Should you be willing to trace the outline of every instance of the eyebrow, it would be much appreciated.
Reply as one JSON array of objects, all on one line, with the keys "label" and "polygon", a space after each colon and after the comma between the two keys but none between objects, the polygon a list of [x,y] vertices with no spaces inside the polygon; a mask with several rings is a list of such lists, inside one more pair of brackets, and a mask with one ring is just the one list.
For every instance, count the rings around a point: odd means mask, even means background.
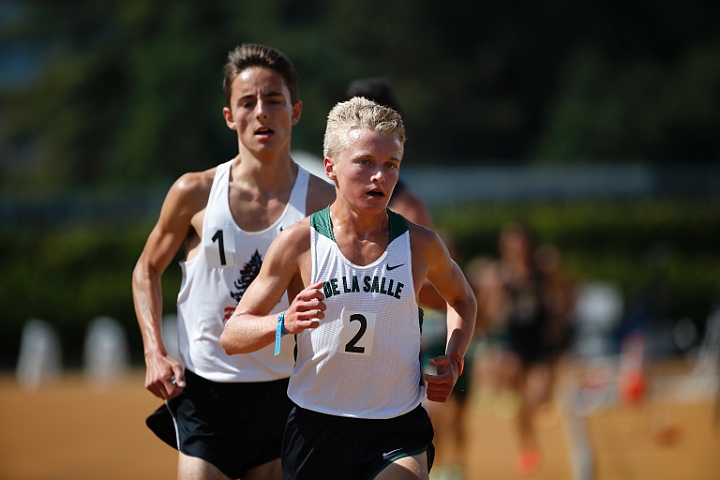
[{"label": "eyebrow", "polygon": [[[364,159],[366,158],[371,159],[378,160],[380,159],[376,156],[370,153],[362,153],[354,157],[356,159]],[[402,162],[402,158],[392,157],[389,158],[390,161],[394,161],[400,163]]]},{"label": "eyebrow", "polygon": [[[283,96],[283,92],[279,91],[268,91],[270,92],[261,93],[261,96],[264,97],[279,96]],[[256,94],[252,93],[248,93],[237,98],[241,99],[250,98],[250,97],[254,98]]]}]

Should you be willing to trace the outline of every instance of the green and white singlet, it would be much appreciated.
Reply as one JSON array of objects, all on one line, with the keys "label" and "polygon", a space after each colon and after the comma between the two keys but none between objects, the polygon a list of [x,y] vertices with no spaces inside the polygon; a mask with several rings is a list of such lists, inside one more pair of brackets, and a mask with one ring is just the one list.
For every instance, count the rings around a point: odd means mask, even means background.
[{"label": "green and white singlet", "polygon": [[355,265],[343,256],[335,240],[328,208],[311,215],[312,284],[323,281],[326,307],[325,316],[316,329],[307,329],[297,336],[297,356],[288,391],[289,398],[302,408],[331,415],[372,419],[393,418],[411,411],[419,405],[424,395],[421,379],[420,360],[421,312],[416,301],[413,281],[410,236],[406,220],[400,215],[388,210],[390,225],[390,241],[386,250],[377,260],[366,266]]}]

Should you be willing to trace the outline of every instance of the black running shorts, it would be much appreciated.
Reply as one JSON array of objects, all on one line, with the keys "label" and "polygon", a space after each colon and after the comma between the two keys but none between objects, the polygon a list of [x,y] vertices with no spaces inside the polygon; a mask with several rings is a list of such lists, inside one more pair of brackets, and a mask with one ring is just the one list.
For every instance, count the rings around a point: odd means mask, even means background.
[{"label": "black running shorts", "polygon": [[432,443],[434,432],[431,422],[424,408],[420,406],[408,413],[392,419],[361,419],[322,414],[294,406],[288,419],[282,450],[282,466],[285,480],[365,480],[374,478],[393,461],[406,456],[412,456],[425,452],[428,456],[428,468],[432,465],[434,450]]},{"label": "black running shorts", "polygon": [[165,442],[187,455],[201,458],[214,465],[230,478],[239,478],[244,476],[247,470],[280,457],[282,438],[288,414],[292,405],[287,396],[288,379],[267,382],[247,383],[219,383],[210,381],[186,370],[186,386],[179,396],[167,402],[149,417],[146,422],[149,428]]}]

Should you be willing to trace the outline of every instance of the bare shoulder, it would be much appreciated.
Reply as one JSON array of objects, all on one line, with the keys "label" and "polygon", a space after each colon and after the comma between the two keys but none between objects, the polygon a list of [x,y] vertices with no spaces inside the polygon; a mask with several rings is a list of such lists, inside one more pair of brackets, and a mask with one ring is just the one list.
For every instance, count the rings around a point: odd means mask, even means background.
[{"label": "bare shoulder", "polygon": [[333,203],[336,197],[334,185],[316,176],[311,174],[309,179],[306,212],[308,215],[323,209],[332,203]]},{"label": "bare shoulder", "polygon": [[296,259],[310,251],[310,219],[307,217],[285,229],[280,233],[272,243],[265,260],[267,260],[271,257],[285,260],[292,259]]},{"label": "bare shoulder", "polygon": [[177,210],[186,214],[193,214],[205,208],[207,203],[215,174],[216,167],[205,171],[185,173],[176,180],[169,190],[165,203]]},{"label": "bare shoulder", "polygon": [[431,229],[408,220],[407,222],[410,234],[410,238],[413,252],[418,252],[423,258],[438,258],[443,257],[448,254],[446,246],[440,235]]},{"label": "bare shoulder", "polygon": [[278,237],[278,239],[282,239],[282,241],[290,245],[298,244],[302,246],[306,243],[309,248],[310,236],[310,217],[305,217],[305,218],[295,223],[282,231]]},{"label": "bare shoulder", "polygon": [[185,173],[176,180],[170,190],[176,190],[178,194],[185,196],[192,196],[203,195],[208,196],[210,192],[217,168],[216,167],[200,172],[193,172]]}]

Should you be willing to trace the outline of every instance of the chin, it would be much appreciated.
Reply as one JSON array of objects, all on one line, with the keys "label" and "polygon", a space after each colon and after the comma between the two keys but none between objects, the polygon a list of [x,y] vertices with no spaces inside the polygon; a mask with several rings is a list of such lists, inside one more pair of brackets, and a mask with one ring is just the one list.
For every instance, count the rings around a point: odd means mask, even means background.
[{"label": "chin", "polygon": [[362,208],[370,213],[378,213],[383,212],[386,210],[388,203],[388,199],[385,198],[377,201],[363,202]]}]

